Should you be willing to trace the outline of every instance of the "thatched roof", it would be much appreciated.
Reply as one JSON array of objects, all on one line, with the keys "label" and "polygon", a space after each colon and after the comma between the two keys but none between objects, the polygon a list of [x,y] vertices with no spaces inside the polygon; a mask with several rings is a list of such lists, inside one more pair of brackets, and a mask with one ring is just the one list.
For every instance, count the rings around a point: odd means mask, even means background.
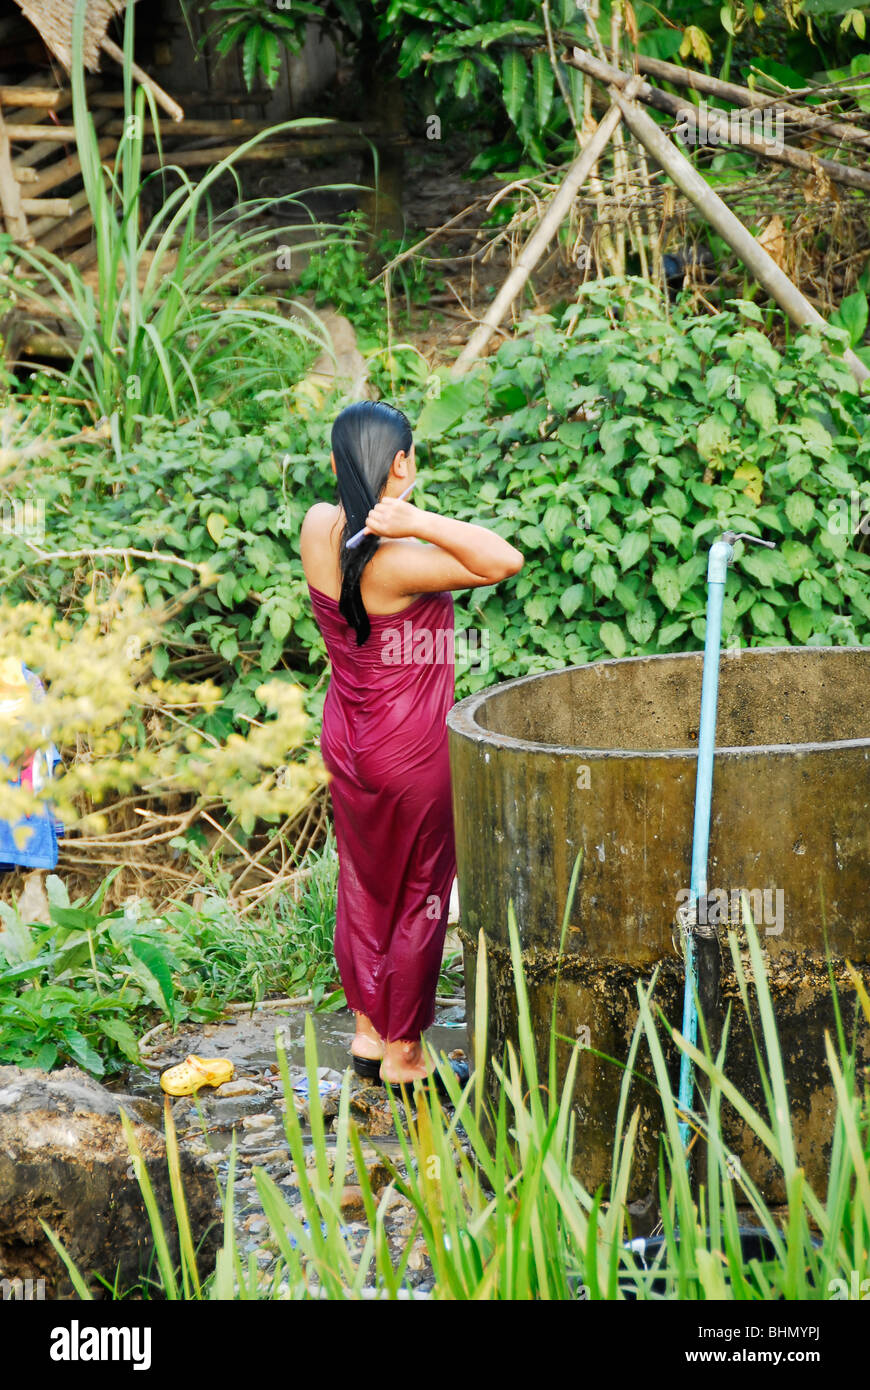
[{"label": "thatched roof", "polygon": [[[39,32],[45,42],[67,70],[71,69],[73,21],[77,0],[16,0],[17,5]],[[126,9],[127,0],[88,0],[84,30],[84,60],[86,68],[94,73],[100,66],[100,43],[112,18]]]}]

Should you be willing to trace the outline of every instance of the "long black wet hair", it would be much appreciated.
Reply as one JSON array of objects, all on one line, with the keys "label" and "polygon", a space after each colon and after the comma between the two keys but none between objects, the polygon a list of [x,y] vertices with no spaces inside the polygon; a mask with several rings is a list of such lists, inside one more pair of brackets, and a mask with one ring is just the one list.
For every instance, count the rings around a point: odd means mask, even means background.
[{"label": "long black wet hair", "polygon": [[339,561],[341,580],[339,610],[356,634],[357,645],[363,645],[370,633],[370,622],[359,590],[362,573],[378,546],[380,537],[368,534],[359,545],[348,551],[346,541],[363,528],[369,511],[374,507],[384,491],[395,454],[400,451],[409,454],[413,443],[411,427],[404,413],[385,402],[364,400],[348,406],[339,413],[332,427],[331,445],[335,460],[337,485],[346,520],[341,537]]}]

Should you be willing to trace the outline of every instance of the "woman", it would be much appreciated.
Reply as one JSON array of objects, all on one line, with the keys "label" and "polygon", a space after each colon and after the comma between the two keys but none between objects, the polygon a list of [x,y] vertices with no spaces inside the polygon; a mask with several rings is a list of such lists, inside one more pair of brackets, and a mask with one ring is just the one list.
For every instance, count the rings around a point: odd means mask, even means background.
[{"label": "woman", "polygon": [[[420,1036],[432,1023],[455,861],[446,720],[454,692],[453,602],[449,590],[497,584],[522,568],[521,552],[487,528],[433,515],[400,498],[415,480],[415,452],[407,417],[387,403],[360,401],[341,411],[333,425],[331,463],[338,485],[339,505],[317,503],[306,514],[300,538],[302,561],[316,617],[333,667],[324,710],[320,752],[329,774],[339,865],[335,952],[347,1000],[357,1019],[351,1052],[358,1074],[393,1083],[412,1082],[430,1072]],[[364,528],[363,542],[350,549],[346,542]]]}]

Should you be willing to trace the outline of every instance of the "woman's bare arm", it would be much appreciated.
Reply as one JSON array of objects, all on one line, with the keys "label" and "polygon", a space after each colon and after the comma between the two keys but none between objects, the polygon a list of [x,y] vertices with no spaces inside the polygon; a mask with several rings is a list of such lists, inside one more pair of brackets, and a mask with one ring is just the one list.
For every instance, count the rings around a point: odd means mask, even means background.
[{"label": "woman's bare arm", "polygon": [[366,529],[389,540],[390,544],[380,546],[371,563],[372,577],[379,589],[401,595],[493,585],[518,572],[524,561],[521,552],[493,531],[481,525],[464,522],[420,510],[408,502],[387,498],[380,501],[366,518]]}]

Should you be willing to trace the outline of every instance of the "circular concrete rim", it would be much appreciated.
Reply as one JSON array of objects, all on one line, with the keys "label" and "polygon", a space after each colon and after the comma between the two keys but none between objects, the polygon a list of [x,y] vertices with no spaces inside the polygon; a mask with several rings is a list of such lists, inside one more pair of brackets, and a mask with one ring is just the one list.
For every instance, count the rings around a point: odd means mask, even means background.
[{"label": "circular concrete rim", "polygon": [[[640,748],[603,749],[541,743],[495,733],[480,726],[476,718],[478,710],[493,694],[541,680],[552,675],[560,675],[594,666],[616,667],[630,663],[697,659],[703,656],[702,651],[669,654],[663,653],[606,660],[532,674],[490,686],[462,699],[447,714],[447,726],[453,733],[478,744],[489,744],[499,749],[532,753],[568,755],[598,758],[636,758],[653,759],[686,758],[697,759],[698,747],[652,750]],[[837,749],[863,748],[870,752],[870,736],[863,738],[823,742],[725,746],[715,745],[715,757],[730,756],[809,753]],[[870,661],[870,646],[807,647],[781,646],[740,649],[737,658],[752,657],[761,653],[865,653]]]}]

